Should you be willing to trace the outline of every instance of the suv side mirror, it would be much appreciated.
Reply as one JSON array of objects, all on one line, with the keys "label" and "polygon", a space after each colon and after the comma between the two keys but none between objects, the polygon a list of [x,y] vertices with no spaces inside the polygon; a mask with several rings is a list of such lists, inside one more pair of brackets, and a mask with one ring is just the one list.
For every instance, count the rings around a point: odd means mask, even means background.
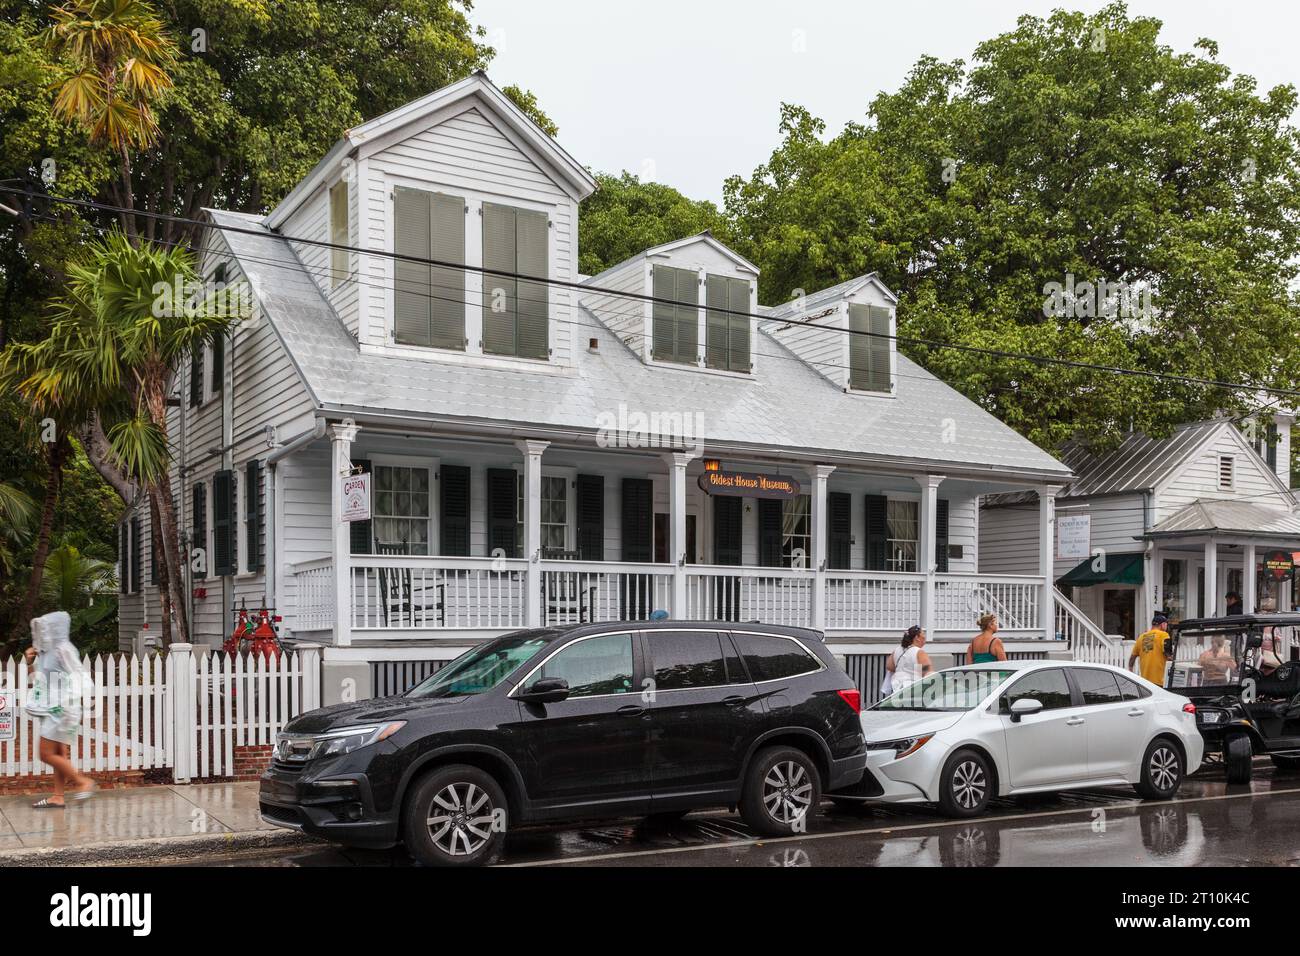
[{"label": "suv side mirror", "polygon": [[1042,702],[1036,699],[1025,697],[1016,700],[1011,706],[1010,711],[1010,716],[1013,723],[1019,723],[1024,716],[1035,714],[1040,712],[1043,708]]},{"label": "suv side mirror", "polygon": [[568,697],[570,689],[566,678],[543,678],[536,681],[526,690],[516,695],[518,699],[528,703],[539,704],[550,703],[562,701]]}]

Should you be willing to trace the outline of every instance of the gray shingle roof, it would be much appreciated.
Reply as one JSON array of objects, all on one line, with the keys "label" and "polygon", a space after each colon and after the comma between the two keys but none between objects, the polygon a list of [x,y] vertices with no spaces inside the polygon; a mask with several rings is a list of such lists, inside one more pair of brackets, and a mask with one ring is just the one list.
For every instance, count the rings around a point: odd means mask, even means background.
[{"label": "gray shingle roof", "polygon": [[1198,499],[1159,523],[1149,532],[1147,536],[1163,536],[1217,532],[1229,533],[1237,532],[1255,535],[1272,534],[1300,539],[1300,514],[1262,504],[1227,500]]},{"label": "gray shingle roof", "polygon": [[507,369],[362,351],[284,239],[264,229],[254,217],[209,210],[216,225],[260,229],[263,235],[223,233],[266,317],[275,328],[319,407],[340,414],[372,412],[448,423],[502,423],[595,434],[599,412],[617,414],[620,405],[645,412],[701,413],[703,442],[714,448],[820,452],[836,456],[920,463],[935,468],[1060,481],[1069,474],[1054,458],[900,354],[897,398],[892,399],[845,394],[765,332],[755,344],[755,374],[745,377],[648,366],[622,345],[620,339],[584,309],[575,314],[574,342],[597,337],[599,350],[576,349],[572,368]]}]

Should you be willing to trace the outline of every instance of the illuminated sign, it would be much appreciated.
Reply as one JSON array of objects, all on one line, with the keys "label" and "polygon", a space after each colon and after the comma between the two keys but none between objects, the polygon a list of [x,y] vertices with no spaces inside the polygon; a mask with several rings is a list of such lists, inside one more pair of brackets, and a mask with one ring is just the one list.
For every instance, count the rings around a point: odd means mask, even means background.
[{"label": "illuminated sign", "polygon": [[1290,576],[1295,567],[1294,557],[1291,553],[1279,550],[1266,553],[1263,559],[1263,568],[1265,572],[1270,574],[1276,579],[1280,580]]},{"label": "illuminated sign", "polygon": [[737,496],[772,499],[784,499],[796,497],[800,492],[800,483],[791,477],[786,476],[739,472],[707,471],[699,476],[699,487],[710,495]]}]

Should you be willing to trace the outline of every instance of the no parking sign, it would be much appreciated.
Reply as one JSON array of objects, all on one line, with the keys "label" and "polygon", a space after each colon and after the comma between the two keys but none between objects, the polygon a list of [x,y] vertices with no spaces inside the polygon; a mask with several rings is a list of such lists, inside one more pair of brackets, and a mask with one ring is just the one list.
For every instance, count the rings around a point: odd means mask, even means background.
[{"label": "no parking sign", "polygon": [[15,736],[15,700],[16,696],[13,692],[6,690],[0,690],[0,741],[12,741]]}]

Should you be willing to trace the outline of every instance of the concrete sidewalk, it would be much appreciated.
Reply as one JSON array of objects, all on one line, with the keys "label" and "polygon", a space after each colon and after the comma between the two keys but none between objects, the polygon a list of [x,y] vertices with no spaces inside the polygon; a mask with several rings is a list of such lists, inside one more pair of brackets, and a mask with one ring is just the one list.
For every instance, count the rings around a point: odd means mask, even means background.
[{"label": "concrete sidewalk", "polygon": [[0,865],[125,864],[193,857],[224,848],[290,845],[313,841],[293,831],[268,826],[259,818],[257,781],[224,783],[140,787],[100,792],[90,800],[69,803],[65,810],[35,810],[30,805],[40,798],[36,795],[0,797]]}]

